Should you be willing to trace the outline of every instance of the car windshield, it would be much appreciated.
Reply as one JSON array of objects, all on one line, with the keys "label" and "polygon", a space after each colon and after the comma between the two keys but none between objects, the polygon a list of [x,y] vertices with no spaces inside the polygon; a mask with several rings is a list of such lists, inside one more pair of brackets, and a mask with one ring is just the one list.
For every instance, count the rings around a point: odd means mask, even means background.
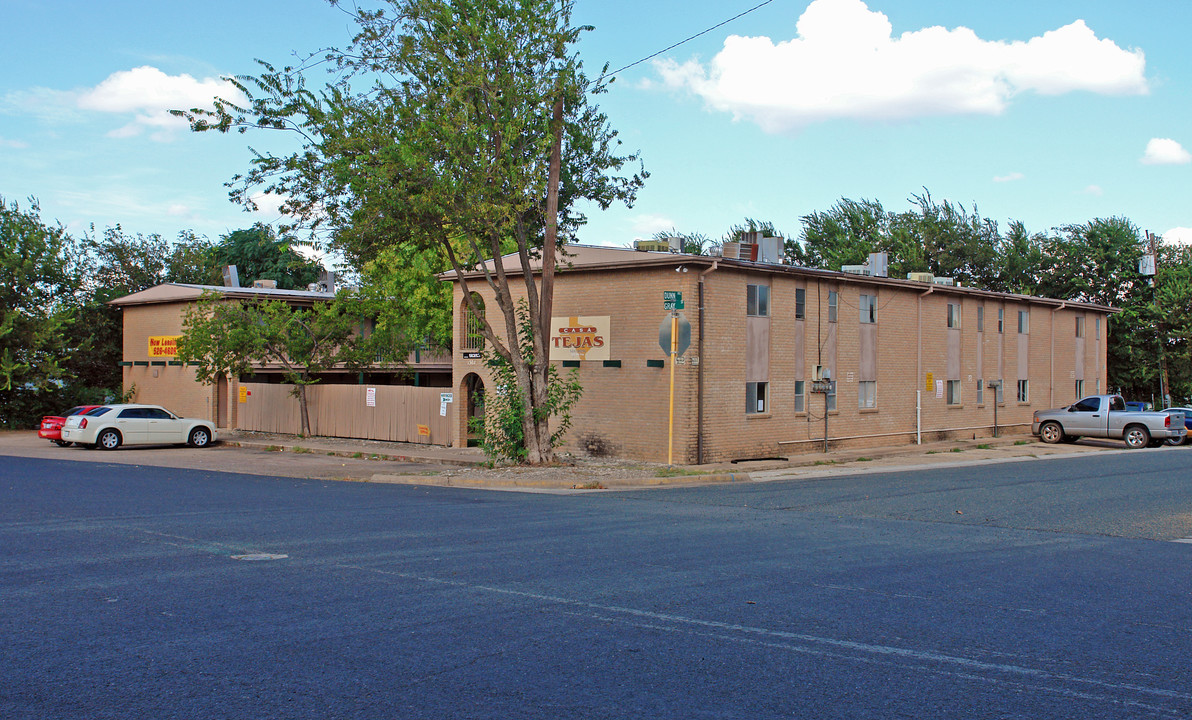
[{"label": "car windshield", "polygon": [[104,406],[101,406],[85,413],[86,416],[95,417],[101,416],[112,410],[112,408]]}]

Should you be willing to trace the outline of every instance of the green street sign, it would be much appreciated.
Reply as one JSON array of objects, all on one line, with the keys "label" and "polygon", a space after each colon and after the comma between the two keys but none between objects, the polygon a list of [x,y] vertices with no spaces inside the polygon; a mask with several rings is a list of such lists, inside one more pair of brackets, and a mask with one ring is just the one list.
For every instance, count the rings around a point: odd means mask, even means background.
[{"label": "green street sign", "polygon": [[663,295],[664,303],[664,310],[680,310],[685,309],[682,293],[678,291],[664,291]]}]

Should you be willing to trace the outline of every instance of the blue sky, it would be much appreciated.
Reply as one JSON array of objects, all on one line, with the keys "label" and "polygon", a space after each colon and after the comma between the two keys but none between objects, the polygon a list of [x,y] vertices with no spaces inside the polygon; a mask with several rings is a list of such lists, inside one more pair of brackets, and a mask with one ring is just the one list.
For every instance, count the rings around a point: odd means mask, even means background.
[{"label": "blue sky", "polygon": [[[580,241],[620,246],[669,228],[717,237],[746,217],[768,220],[797,237],[800,217],[846,198],[878,199],[890,210],[906,210],[909,196],[927,190],[998,221],[1021,220],[1033,231],[1120,214],[1172,240],[1192,241],[1192,64],[1185,35],[1192,24],[1192,3],[1181,0],[961,3],[949,0],[774,0],[744,17],[623,73],[600,101],[628,148],[640,150],[650,178],[633,209],[593,210]],[[44,219],[61,222],[76,233],[119,223],[128,231],[173,236],[190,229],[212,238],[259,220],[278,221],[277,211],[248,214],[228,201],[223,183],[248,167],[248,146],[284,151],[288,141],[276,135],[192,135],[164,115],[166,108],[197,105],[219,89],[220,76],[255,72],[254,57],[282,66],[296,54],[347,41],[351,26],[345,15],[321,0],[209,0],[203,3],[108,1],[4,0],[0,47],[0,194],[8,201],[38,197]],[[590,71],[627,65],[762,2],[577,0],[576,21],[597,26],[579,46]]]}]

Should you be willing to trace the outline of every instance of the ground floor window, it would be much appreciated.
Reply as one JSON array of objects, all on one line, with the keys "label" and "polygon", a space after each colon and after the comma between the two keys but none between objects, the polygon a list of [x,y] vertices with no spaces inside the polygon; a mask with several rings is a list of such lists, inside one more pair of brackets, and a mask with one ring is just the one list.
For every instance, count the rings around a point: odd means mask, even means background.
[{"label": "ground floor window", "polygon": [[805,381],[795,381],[795,401],[794,406],[795,412],[805,412],[806,408]]},{"label": "ground floor window", "polygon": [[1025,403],[1029,402],[1029,380],[1023,379],[1019,379],[1017,387],[1017,401],[1021,403]]},{"label": "ground floor window", "polygon": [[831,392],[826,395],[826,407],[827,411],[837,411],[837,405],[836,382],[832,380],[831,385]]},{"label": "ground floor window", "polygon": [[746,382],[746,389],[747,396],[746,401],[746,413],[750,414],[767,412],[767,396],[768,382]]},{"label": "ground floor window", "polygon": [[946,396],[948,405],[957,405],[961,404],[961,380],[947,380],[947,394]]},{"label": "ground floor window", "polygon": [[1084,397],[1085,393],[1084,391],[1085,387],[1083,378],[1075,381],[1075,395],[1076,399],[1080,399]]},{"label": "ground floor window", "polygon": [[876,407],[876,381],[861,381],[857,384],[859,389],[858,396],[858,407],[861,409],[872,409]]},{"label": "ground floor window", "polygon": [[977,381],[976,392],[976,401],[978,405],[982,405],[984,402],[984,381],[980,377]]}]

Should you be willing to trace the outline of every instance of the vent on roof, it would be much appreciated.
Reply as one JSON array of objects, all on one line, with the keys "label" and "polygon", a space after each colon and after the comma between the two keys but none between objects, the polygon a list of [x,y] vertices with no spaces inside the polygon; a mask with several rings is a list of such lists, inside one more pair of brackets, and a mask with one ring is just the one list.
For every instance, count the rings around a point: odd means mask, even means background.
[{"label": "vent on roof", "polygon": [[907,274],[907,279],[913,281],[927,283],[931,283],[934,279],[934,274],[927,272],[913,272]]},{"label": "vent on roof", "polygon": [[227,265],[222,268],[223,281],[225,287],[240,287],[236,265]]},{"label": "vent on roof", "polygon": [[258,279],[253,281],[252,286],[253,288],[262,289],[277,289],[277,281],[269,279]]},{"label": "vent on roof", "polygon": [[956,284],[953,278],[949,277],[934,277],[934,283],[947,286],[952,286]]},{"label": "vent on roof", "polygon": [[667,252],[671,250],[671,246],[668,240],[634,240],[634,249],[638,251],[647,252],[651,251],[656,252]]},{"label": "vent on roof", "polygon": [[867,276],[872,275],[868,264],[861,264],[859,265],[842,265],[841,272],[851,274],[862,275]]}]

